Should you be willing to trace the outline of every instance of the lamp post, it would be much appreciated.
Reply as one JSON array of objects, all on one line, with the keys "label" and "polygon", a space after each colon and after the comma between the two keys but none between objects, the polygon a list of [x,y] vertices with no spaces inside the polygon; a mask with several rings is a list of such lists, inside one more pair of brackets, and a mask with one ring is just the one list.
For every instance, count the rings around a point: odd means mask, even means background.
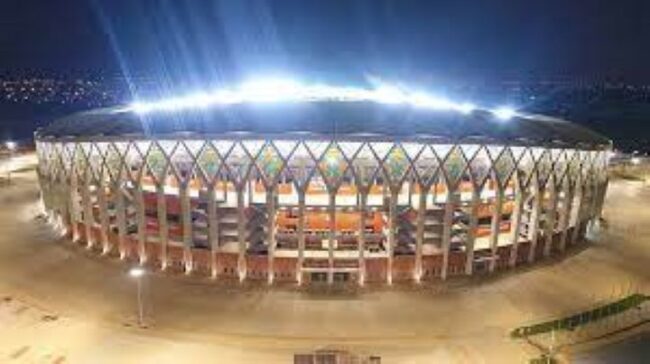
[{"label": "lamp post", "polygon": [[137,294],[138,316],[138,326],[143,327],[144,325],[144,313],[142,295],[142,277],[147,273],[143,267],[138,266],[130,269],[129,272],[129,276],[135,279],[137,283]]},{"label": "lamp post", "polygon": [[11,166],[13,158],[14,151],[16,150],[17,146],[16,142],[12,141],[6,141],[5,146],[9,152],[9,159],[7,162],[7,180],[8,184],[11,184]]}]

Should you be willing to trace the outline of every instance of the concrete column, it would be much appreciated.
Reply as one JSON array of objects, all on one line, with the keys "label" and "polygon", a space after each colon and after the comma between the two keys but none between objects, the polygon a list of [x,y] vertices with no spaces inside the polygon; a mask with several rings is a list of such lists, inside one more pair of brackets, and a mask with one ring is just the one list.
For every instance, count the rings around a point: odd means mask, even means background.
[{"label": "concrete column", "polygon": [[135,194],[135,198],[137,213],[137,224],[138,250],[139,258],[141,265],[147,261],[146,250],[146,224],[145,205],[141,181],[136,182]]},{"label": "concrete column", "polygon": [[598,197],[598,205],[596,209],[596,217],[600,219],[603,215],[603,206],[605,203],[605,198],[607,195],[607,188],[609,185],[609,180],[606,176],[602,183],[600,190],[600,194]]},{"label": "concrete column", "polygon": [[161,252],[160,251],[161,269],[165,270],[168,264],[168,254],[169,236],[168,225],[167,208],[166,197],[164,188],[164,184],[156,184],[157,198],[157,215],[159,227],[159,241]]},{"label": "concrete column", "polygon": [[246,221],[244,201],[244,194],[245,184],[241,186],[237,186],[237,200],[238,222],[237,224],[238,228],[238,268],[239,278],[242,282],[246,277]]},{"label": "concrete column", "polygon": [[107,254],[112,248],[108,237],[109,225],[108,208],[106,192],[106,188],[104,185],[103,181],[99,181],[97,192],[98,197],[99,215],[101,227],[102,253]]},{"label": "concrete column", "polygon": [[551,178],[547,184],[550,188],[549,199],[547,209],[545,215],[545,220],[544,237],[545,241],[544,250],[544,257],[549,257],[551,253],[552,244],[555,228],[555,224],[557,216],[556,209],[557,211],[558,197],[558,188],[555,184],[554,178]]},{"label": "concrete column", "polygon": [[329,265],[328,276],[328,283],[332,285],[334,278],[333,272],[334,266],[334,245],[336,238],[336,218],[335,201],[336,191],[329,191],[329,203],[328,210],[329,214],[328,253],[328,261]]},{"label": "concrete column", "polygon": [[208,203],[207,207],[208,221],[208,239],[210,243],[211,253],[211,273],[213,278],[217,278],[219,269],[217,259],[217,253],[219,249],[219,237],[218,210],[216,196],[215,185],[210,185],[208,188]]},{"label": "concrete column", "polygon": [[417,222],[416,231],[416,251],[414,273],[416,282],[420,282],[422,275],[423,270],[422,261],[423,250],[424,234],[425,226],[426,204],[427,192],[428,188],[420,185],[420,190],[418,206]]},{"label": "concrete column", "polygon": [[543,192],[534,181],[534,190],[532,211],[530,215],[529,223],[529,227],[528,238],[530,241],[530,248],[529,252],[528,261],[530,263],[534,262],[536,257],[535,256],[538,237],[538,232],[539,226],[541,205]]},{"label": "concrete column", "polygon": [[83,192],[82,199],[83,197],[84,215],[84,223],[86,236],[86,240],[87,248],[92,248],[95,242],[92,234],[92,230],[94,222],[92,202],[91,188],[90,177],[90,173],[87,169],[85,175],[83,187]]},{"label": "concrete column", "polygon": [[273,184],[267,191],[266,197],[267,213],[267,231],[268,267],[267,276],[269,285],[273,283],[275,272],[274,265],[276,242],[276,228],[275,224],[276,212],[276,190],[277,186]]},{"label": "concrete column", "polygon": [[578,240],[581,217],[582,204],[583,204],[584,187],[581,180],[577,180],[575,188],[574,204],[572,212],[575,211],[575,215],[570,218],[570,220],[573,225],[573,230],[569,242],[570,245],[575,244]]},{"label": "concrete column", "polygon": [[[78,179],[75,172],[71,170],[69,200],[72,230],[72,238],[73,242],[77,242],[80,236],[78,224],[79,219],[78,196]],[[48,186],[48,200],[51,201],[51,190]],[[51,209],[51,203],[49,208]]]},{"label": "concrete column", "polygon": [[305,225],[305,192],[302,190],[298,190],[298,227],[297,225],[298,232],[298,257],[296,271],[298,284],[302,284],[302,269],[304,262],[305,238],[305,233],[304,229]]},{"label": "concrete column", "polygon": [[598,201],[600,197],[600,192],[601,184],[597,181],[596,177],[593,177],[591,182],[592,190],[591,200],[589,202],[589,206],[588,217],[590,221],[593,221],[597,215],[597,211]]},{"label": "concrete column", "polygon": [[498,245],[500,233],[500,227],[502,219],[502,209],[503,205],[504,193],[502,187],[496,182],[495,191],[494,208],[492,217],[491,222],[491,226],[490,245],[492,258],[489,263],[489,272],[492,273],[495,271],[498,258]]},{"label": "concrete column", "polygon": [[602,212],[606,195],[607,187],[608,189],[609,180],[605,177],[606,178],[602,181],[601,186],[599,189],[599,193],[596,210],[596,218],[600,219],[601,217],[602,219]]},{"label": "concrete column", "polygon": [[519,242],[520,238],[521,225],[522,215],[524,207],[524,203],[526,200],[526,192],[525,188],[521,187],[518,181],[516,185],[516,190],[514,207],[513,212],[511,218],[511,234],[510,238],[512,246],[509,261],[509,267],[515,267],[517,263]]},{"label": "concrete column", "polygon": [[181,182],[179,190],[182,220],[183,236],[184,254],[185,272],[189,274],[193,270],[192,247],[193,242],[192,235],[192,218],[191,203],[189,193],[189,187],[187,182]]},{"label": "concrete column", "polygon": [[565,190],[565,197],[563,201],[563,207],[561,212],[560,221],[561,238],[560,241],[560,251],[564,252],[565,250],[568,237],[569,220],[571,215],[574,197],[574,187],[567,183]]},{"label": "concrete column", "polygon": [[468,230],[468,234],[466,244],[466,256],[465,271],[466,275],[473,275],[474,257],[474,253],[476,236],[476,232],[478,224],[478,213],[480,202],[480,189],[474,187],[472,194],[471,206],[471,210]]},{"label": "concrete column", "polygon": [[364,188],[359,195],[359,205],[358,212],[360,217],[359,222],[358,240],[359,270],[359,274],[358,281],[359,285],[363,285],[365,281],[365,230],[366,224],[367,202],[368,192]]},{"label": "concrete column", "polygon": [[51,216],[52,223],[56,226],[60,225],[61,221],[61,216],[64,210],[65,201],[65,197],[64,192],[62,189],[62,184],[63,183],[59,182],[54,185],[53,192],[54,198],[52,211]]},{"label": "concrete column", "polygon": [[442,244],[443,256],[442,269],[441,276],[442,280],[446,280],[448,272],[449,254],[453,220],[453,215],[455,200],[454,196],[451,189],[447,189],[447,198],[444,210],[443,223],[443,229]]},{"label": "concrete column", "polygon": [[[578,225],[579,227],[583,225],[587,219],[585,218],[588,213],[590,205],[589,200],[590,197],[593,193],[589,181],[585,181],[583,185],[582,194],[580,200],[580,208],[578,211]],[[584,239],[584,232],[582,229],[578,229],[578,233],[576,237],[576,243],[580,239]]]},{"label": "concrete column", "polygon": [[126,223],[126,211],[125,207],[124,194],[120,182],[115,182],[113,185],[113,191],[115,200],[116,210],[116,219],[118,227],[118,246],[120,254],[120,258],[123,259],[126,257],[126,250],[127,252],[126,243],[127,230]]},{"label": "concrete column", "polygon": [[393,278],[393,258],[394,250],[396,243],[396,236],[397,202],[397,197],[399,190],[395,190],[391,188],[389,198],[388,221],[387,254],[388,258],[387,263],[387,282],[389,285],[392,284]]}]

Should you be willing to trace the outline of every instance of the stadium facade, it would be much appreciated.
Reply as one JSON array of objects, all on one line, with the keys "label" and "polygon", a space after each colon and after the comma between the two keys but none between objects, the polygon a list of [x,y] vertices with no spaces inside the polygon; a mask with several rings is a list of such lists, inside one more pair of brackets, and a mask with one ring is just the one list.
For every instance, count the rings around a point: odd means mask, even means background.
[{"label": "stadium facade", "polygon": [[128,108],[101,109],[77,114],[53,122],[35,133],[43,204],[50,217],[74,240],[97,252],[164,270],[196,274],[221,279],[305,283],[429,281],[473,274],[488,274],[564,254],[572,246],[583,242],[588,229],[600,216],[607,185],[606,167],[611,141],[578,125],[548,117],[515,115],[506,120],[487,110],[432,110],[405,105],[360,101],[322,101],[253,104],[243,103],[206,108],[140,114]]}]

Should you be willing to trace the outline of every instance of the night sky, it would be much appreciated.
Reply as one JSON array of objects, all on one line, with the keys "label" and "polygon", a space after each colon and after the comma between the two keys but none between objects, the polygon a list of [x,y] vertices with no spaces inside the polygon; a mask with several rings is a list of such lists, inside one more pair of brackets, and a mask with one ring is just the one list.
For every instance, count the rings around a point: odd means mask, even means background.
[{"label": "night sky", "polygon": [[650,83],[650,0],[481,1],[337,0],[218,1],[200,0],[0,0],[0,76],[35,71],[122,75],[128,80],[146,76],[163,93],[177,93],[198,88],[205,88],[260,74],[297,74],[309,80],[344,84],[366,79],[368,75],[428,87],[457,82],[480,82],[554,78],[589,80],[614,80],[635,83]]},{"label": "night sky", "polygon": [[164,75],[180,81],[204,82],[234,75],[283,70],[340,75],[364,73],[415,79],[425,76],[437,79],[518,77],[532,74],[541,76],[616,77],[633,80],[650,80],[650,1],[638,1],[438,1],[324,0],[234,1],[34,0],[2,0],[0,7],[0,69],[107,70]]}]

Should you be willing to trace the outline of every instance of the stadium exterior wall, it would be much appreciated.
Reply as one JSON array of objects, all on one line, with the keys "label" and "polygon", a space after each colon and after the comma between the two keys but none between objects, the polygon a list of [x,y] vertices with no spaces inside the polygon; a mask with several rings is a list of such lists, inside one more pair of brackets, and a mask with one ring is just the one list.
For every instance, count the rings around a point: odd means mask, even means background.
[{"label": "stadium exterior wall", "polygon": [[183,135],[167,135],[159,139],[135,137],[102,139],[36,138],[43,206],[53,222],[74,240],[97,252],[163,270],[191,273],[223,279],[302,283],[347,281],[358,283],[443,280],[453,276],[493,273],[565,253],[568,248],[585,240],[585,233],[600,216],[608,181],[606,172],[609,149],[582,150],[541,146],[518,146],[472,143],[452,144],[404,141],[348,140],[343,136],[335,139],[258,137],[251,135],[196,138]]}]

